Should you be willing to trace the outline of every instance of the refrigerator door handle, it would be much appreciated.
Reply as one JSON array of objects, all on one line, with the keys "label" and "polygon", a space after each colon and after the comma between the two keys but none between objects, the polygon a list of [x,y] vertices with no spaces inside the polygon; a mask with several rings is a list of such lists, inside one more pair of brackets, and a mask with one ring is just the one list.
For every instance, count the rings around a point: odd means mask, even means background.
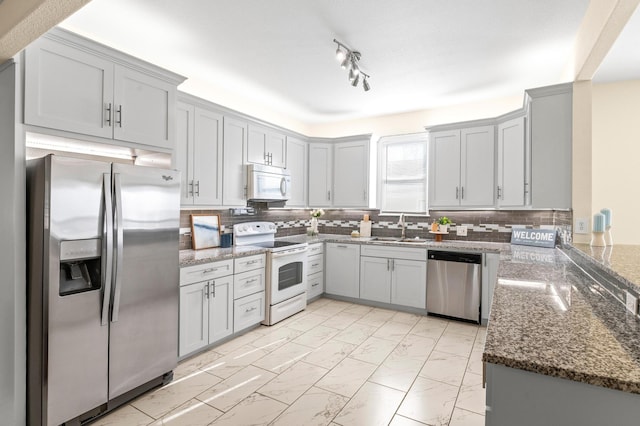
[{"label": "refrigerator door handle", "polygon": [[122,280],[123,246],[123,227],[122,204],[122,195],[120,177],[120,173],[113,173],[114,183],[115,224],[116,246],[116,257],[113,305],[111,315],[111,322],[117,322],[118,320]]},{"label": "refrigerator door handle", "polygon": [[111,295],[112,279],[113,257],[113,209],[111,189],[111,177],[109,173],[103,173],[103,180],[104,204],[104,225],[103,230],[104,234],[103,243],[102,263],[103,267],[103,296],[101,314],[101,325],[104,326],[108,324],[109,306]]}]

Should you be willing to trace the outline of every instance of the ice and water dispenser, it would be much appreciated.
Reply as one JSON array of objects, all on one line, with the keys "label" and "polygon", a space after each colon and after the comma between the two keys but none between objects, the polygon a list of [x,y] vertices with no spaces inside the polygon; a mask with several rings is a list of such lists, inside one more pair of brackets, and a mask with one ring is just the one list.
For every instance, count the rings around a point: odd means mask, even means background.
[{"label": "ice and water dispenser", "polygon": [[75,240],[63,241],[60,244],[60,281],[59,292],[60,296],[64,296],[89,291],[101,289],[101,239],[96,239]]}]

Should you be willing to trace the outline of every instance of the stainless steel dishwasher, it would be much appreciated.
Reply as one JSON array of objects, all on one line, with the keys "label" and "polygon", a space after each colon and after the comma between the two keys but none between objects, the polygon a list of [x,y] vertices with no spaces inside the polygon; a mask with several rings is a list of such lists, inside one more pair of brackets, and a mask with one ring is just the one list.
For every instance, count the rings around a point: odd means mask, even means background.
[{"label": "stainless steel dishwasher", "polygon": [[481,284],[481,270],[482,254],[476,254],[429,250],[428,254],[427,277],[427,311],[430,313],[468,320],[479,323],[480,319]]}]

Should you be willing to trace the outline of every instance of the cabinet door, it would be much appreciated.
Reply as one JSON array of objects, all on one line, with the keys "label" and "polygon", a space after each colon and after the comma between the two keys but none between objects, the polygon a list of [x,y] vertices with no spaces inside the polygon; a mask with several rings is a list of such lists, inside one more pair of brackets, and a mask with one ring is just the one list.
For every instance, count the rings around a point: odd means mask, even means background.
[{"label": "cabinet door", "polygon": [[387,303],[391,302],[391,259],[385,258],[368,257],[364,256],[360,258],[360,298],[363,299]]},{"label": "cabinet door", "polygon": [[427,262],[398,259],[392,259],[392,266],[391,297],[391,303],[399,305],[408,306],[422,309],[426,309],[426,272]]},{"label": "cabinet door", "polygon": [[194,130],[194,106],[182,102],[178,102],[176,110],[176,125],[177,131],[175,157],[175,166],[181,173],[181,205],[193,205],[193,188]]},{"label": "cabinet door", "polygon": [[317,273],[307,276],[307,301],[321,295],[324,291],[324,275],[322,271]]},{"label": "cabinet door", "polygon": [[121,66],[115,66],[114,91],[114,100],[115,104],[113,137],[119,140],[143,144],[168,149],[174,149],[175,139],[175,121],[176,87],[169,83],[154,78],[146,74]]},{"label": "cabinet door", "polygon": [[209,300],[209,318],[208,337],[209,343],[213,343],[233,333],[233,275],[217,279],[211,281]]},{"label": "cabinet door", "polygon": [[525,205],[525,117],[520,117],[498,125],[498,162],[497,169],[498,173],[497,198],[497,202],[500,207],[520,207]]},{"label": "cabinet door", "polygon": [[347,244],[327,243],[325,257],[326,268],[325,269],[325,289],[326,293],[343,296],[359,298],[360,268],[360,246],[356,244]]},{"label": "cabinet door", "polygon": [[429,207],[443,207],[458,206],[460,202],[460,130],[435,132],[429,136],[430,150],[429,170],[430,174],[429,185]]},{"label": "cabinet door", "polygon": [[247,156],[247,163],[268,164],[266,156],[265,147],[267,132],[265,128],[249,124],[248,129]]},{"label": "cabinet door", "polygon": [[493,207],[495,203],[494,199],[495,189],[495,129],[493,125],[461,130],[461,164],[460,193],[460,205],[472,207]]},{"label": "cabinet door", "polygon": [[193,183],[194,204],[201,205],[222,205],[222,166],[223,144],[222,115],[200,108],[195,108],[194,134]]},{"label": "cabinet door", "polygon": [[112,138],[114,117],[113,92],[114,67],[111,62],[85,52],[41,37],[26,49],[25,66],[25,123],[50,128],[106,138]]},{"label": "cabinet door", "polygon": [[332,178],[333,174],[332,167],[332,144],[311,143],[309,146],[309,160],[308,164],[309,172],[309,207],[327,207],[332,205]]},{"label": "cabinet door", "polygon": [[227,117],[224,117],[223,122],[224,126],[223,133],[223,205],[228,206],[246,206],[245,183],[245,170],[243,164],[243,155],[247,140],[247,123],[242,121]]},{"label": "cabinet door", "polygon": [[368,186],[369,178],[368,173],[369,167],[369,141],[339,143],[334,146],[334,182],[341,183],[334,186],[334,194],[333,205],[337,207],[368,207]]},{"label": "cabinet door", "polygon": [[267,133],[265,143],[265,151],[269,158],[269,164],[273,166],[282,168],[286,167],[286,137],[282,134],[275,132],[271,131]]},{"label": "cabinet door", "polygon": [[306,207],[307,203],[307,153],[308,145],[307,143],[291,137],[287,137],[286,158],[287,169],[291,176],[291,183],[290,198],[286,203],[288,207]]},{"label": "cabinet door", "polygon": [[209,282],[205,281],[180,287],[179,318],[179,356],[182,357],[203,347],[209,343],[209,303],[206,297],[205,292]]}]

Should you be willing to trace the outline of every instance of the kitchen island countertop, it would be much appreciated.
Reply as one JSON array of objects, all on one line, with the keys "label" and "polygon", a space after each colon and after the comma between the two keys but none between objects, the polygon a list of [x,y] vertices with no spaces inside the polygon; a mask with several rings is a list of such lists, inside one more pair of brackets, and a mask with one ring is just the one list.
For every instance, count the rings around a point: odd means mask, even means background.
[{"label": "kitchen island countertop", "polygon": [[548,249],[514,246],[502,252],[488,326],[483,361],[532,372],[627,392],[640,394],[640,319],[626,311],[624,306],[602,285],[588,275],[568,257],[562,249]]}]

